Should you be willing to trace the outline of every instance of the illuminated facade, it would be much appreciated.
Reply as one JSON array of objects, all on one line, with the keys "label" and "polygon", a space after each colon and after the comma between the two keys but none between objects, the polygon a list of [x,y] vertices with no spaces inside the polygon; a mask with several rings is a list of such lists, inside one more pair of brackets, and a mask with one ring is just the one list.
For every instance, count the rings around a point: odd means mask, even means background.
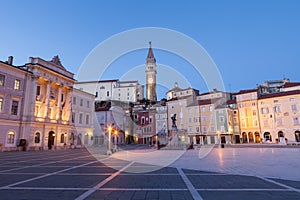
[{"label": "illuminated facade", "polygon": [[1,127],[6,127],[8,133],[3,136],[0,141],[3,150],[16,150],[20,144],[20,140],[26,140],[26,149],[33,150],[43,149],[64,148],[70,144],[70,136],[73,126],[71,120],[71,99],[74,81],[73,74],[65,69],[56,55],[51,61],[46,61],[40,58],[30,58],[28,64],[18,67],[13,66],[12,62],[2,63],[1,72],[4,77],[3,85],[1,89],[6,92],[2,94],[2,110],[1,114],[4,121],[1,122]]},{"label": "illuminated facade", "polygon": [[236,95],[236,99],[238,108],[240,124],[241,132],[241,139],[243,143],[260,143],[261,141],[261,130],[259,122],[258,101],[258,93],[257,89],[253,89],[251,90],[242,90],[238,93]]},{"label": "illuminated facade", "polygon": [[289,143],[300,142],[300,90],[290,90],[290,91],[261,95],[258,101],[258,108],[259,112],[262,135],[263,142],[269,142],[283,144]]},{"label": "illuminated facade", "polygon": [[143,99],[144,97],[144,86],[138,83],[140,82],[136,81],[120,81],[116,79],[114,80],[104,80],[94,81],[76,82],[74,86],[76,88],[80,90],[82,90],[95,95],[95,100],[98,101],[109,101],[109,100],[125,102],[136,102]]}]

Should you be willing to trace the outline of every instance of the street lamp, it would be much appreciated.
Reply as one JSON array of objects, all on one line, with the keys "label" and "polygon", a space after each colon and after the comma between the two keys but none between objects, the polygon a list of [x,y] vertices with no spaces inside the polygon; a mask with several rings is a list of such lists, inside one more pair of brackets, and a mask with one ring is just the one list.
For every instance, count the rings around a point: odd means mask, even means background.
[{"label": "street lamp", "polygon": [[107,155],[111,155],[112,154],[111,147],[111,140],[112,126],[110,126],[107,128],[108,132],[108,146]]},{"label": "street lamp", "polygon": [[115,148],[114,148],[116,152],[117,150],[117,140],[118,130],[115,130],[114,133],[114,138]]}]

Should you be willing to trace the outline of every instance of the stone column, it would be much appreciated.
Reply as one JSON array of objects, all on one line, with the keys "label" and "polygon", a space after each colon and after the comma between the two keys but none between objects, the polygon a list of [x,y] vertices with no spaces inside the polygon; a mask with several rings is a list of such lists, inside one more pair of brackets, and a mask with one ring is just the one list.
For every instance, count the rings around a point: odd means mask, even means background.
[{"label": "stone column", "polygon": [[58,95],[57,102],[58,100],[57,105],[56,120],[61,120],[61,108],[62,110],[61,106],[61,102],[62,98],[61,100],[62,92],[62,85],[59,85]]},{"label": "stone column", "polygon": [[46,96],[45,105],[44,118],[46,119],[48,118],[50,102],[50,95],[51,85],[51,81],[47,81]]},{"label": "stone column", "polygon": [[65,121],[69,121],[67,122],[71,123],[71,116],[70,118],[71,114],[70,115],[71,111],[71,102],[72,90],[71,88],[67,88],[65,98],[65,102],[63,110],[62,109],[63,113],[62,120]]},{"label": "stone column", "polygon": [[32,74],[31,81],[32,79],[31,88],[30,104],[29,116],[32,118],[32,121],[34,117],[37,117],[33,114],[35,114],[36,98],[37,85],[37,81],[39,77],[37,77],[33,75]]}]

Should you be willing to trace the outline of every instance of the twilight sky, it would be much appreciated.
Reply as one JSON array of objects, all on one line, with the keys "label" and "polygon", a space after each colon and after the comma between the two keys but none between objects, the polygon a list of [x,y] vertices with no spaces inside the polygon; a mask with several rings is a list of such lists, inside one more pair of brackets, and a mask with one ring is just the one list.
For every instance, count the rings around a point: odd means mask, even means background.
[{"label": "twilight sky", "polygon": [[[122,1],[112,0],[108,1],[90,0],[82,1],[52,0],[9,0],[0,0],[0,60],[5,61],[9,55],[14,55],[14,65],[21,65],[27,62],[30,56],[43,58],[49,60],[55,55],[59,55],[64,66],[69,70],[76,74],[83,62],[94,48],[102,42],[114,35],[131,29],[147,27],[157,27],[169,29],[179,32],[193,39],[203,47],[215,63],[221,74],[227,91],[236,91],[243,89],[252,88],[266,80],[289,78],[293,81],[300,81],[300,1],[294,0],[263,0],[235,1],[231,0],[221,1],[212,0],[178,1],[161,1],[157,0],[145,1],[138,0]],[[182,57],[160,49],[155,49],[156,41],[152,41],[154,52],[158,65],[158,72],[167,73],[160,71],[164,66],[173,69],[191,84],[191,86],[203,92],[207,92],[207,87],[201,77],[195,75],[194,67]],[[144,77],[138,76],[124,76],[130,70],[145,63],[147,49],[141,49],[123,55],[112,63],[102,77],[104,79],[117,79],[121,77],[132,77],[143,82]],[[168,87],[159,87],[158,97],[163,98]],[[148,48],[148,41],[152,40],[150,33],[144,47]],[[175,82],[178,78],[170,76],[171,81]],[[109,48],[108,53],[114,50]],[[187,86],[183,81],[182,86]]]}]

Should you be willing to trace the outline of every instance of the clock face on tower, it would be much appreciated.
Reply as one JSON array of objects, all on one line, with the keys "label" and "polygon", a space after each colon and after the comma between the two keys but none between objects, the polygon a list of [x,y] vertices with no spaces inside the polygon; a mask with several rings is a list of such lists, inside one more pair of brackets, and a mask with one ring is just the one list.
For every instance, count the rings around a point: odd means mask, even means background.
[{"label": "clock face on tower", "polygon": [[151,76],[148,80],[148,83],[151,83],[149,84],[153,83],[153,78]]}]

